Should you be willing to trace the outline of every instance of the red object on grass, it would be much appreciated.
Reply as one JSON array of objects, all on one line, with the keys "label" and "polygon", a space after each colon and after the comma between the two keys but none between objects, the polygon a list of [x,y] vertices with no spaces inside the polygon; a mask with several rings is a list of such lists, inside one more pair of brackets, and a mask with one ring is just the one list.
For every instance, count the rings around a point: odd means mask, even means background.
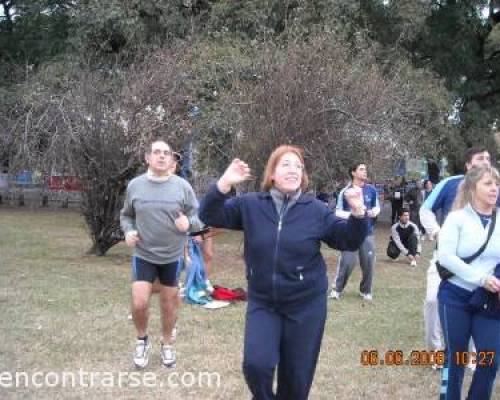
[{"label": "red object on grass", "polygon": [[215,285],[213,293],[211,295],[212,298],[216,300],[233,301],[246,301],[247,297],[245,290],[241,288],[231,289]]}]

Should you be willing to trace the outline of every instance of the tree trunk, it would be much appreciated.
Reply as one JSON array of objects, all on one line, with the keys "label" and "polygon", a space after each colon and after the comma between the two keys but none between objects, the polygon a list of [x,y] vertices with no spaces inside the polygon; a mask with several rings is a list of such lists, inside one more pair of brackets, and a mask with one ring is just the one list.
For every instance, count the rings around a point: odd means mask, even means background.
[{"label": "tree trunk", "polygon": [[106,254],[109,249],[119,242],[120,241],[102,239],[97,242],[94,242],[92,246],[87,252],[88,255],[103,256]]},{"label": "tree trunk", "polygon": [[[86,180],[86,187],[83,196],[82,212],[88,225],[93,244],[87,253],[102,257],[113,246],[123,240],[123,235],[120,228],[119,214],[123,201],[120,195],[124,190],[125,186],[125,182],[116,178],[115,175],[110,177],[102,177],[101,183],[92,185],[90,180]],[[102,170],[101,175],[106,174]]]}]

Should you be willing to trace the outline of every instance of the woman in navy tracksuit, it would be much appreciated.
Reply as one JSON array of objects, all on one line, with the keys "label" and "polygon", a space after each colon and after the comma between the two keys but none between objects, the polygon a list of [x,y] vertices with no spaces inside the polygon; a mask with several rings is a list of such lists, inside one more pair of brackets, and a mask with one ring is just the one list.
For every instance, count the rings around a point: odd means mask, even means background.
[{"label": "woman in navy tracksuit", "polygon": [[[296,400],[307,399],[312,382],[326,320],[328,286],[325,263],[320,251],[321,241],[338,250],[356,250],[367,235],[367,227],[364,206],[355,192],[349,194],[348,198],[355,212],[348,220],[339,219],[323,204],[314,197],[301,193],[308,183],[301,149],[291,146],[280,146],[273,152],[268,161],[263,180],[263,191],[230,198],[226,196],[233,186],[251,178],[249,166],[235,158],[224,174],[202,200],[199,212],[200,217],[207,225],[244,231],[244,253],[248,286],[248,305],[246,319],[243,370],[247,384],[255,399],[259,400],[276,399]],[[273,378],[277,366],[277,394],[273,393]]]},{"label": "woman in navy tracksuit", "polygon": [[[473,167],[467,173],[459,188],[453,211],[448,216],[439,234],[438,262],[456,275],[441,282],[438,293],[439,311],[446,347],[446,362],[442,374],[442,384],[440,394],[442,400],[460,400],[465,367],[471,360],[476,366],[467,398],[471,400],[485,400],[490,399],[499,363],[500,351],[500,313],[487,314],[483,307],[473,307],[472,299],[475,292],[482,287],[492,294],[491,296],[498,306],[500,287],[500,280],[494,276],[495,267],[500,261],[500,213],[495,207],[499,191],[498,186],[500,182],[498,171],[490,167]],[[477,252],[485,242],[491,225],[493,213],[497,213],[495,226],[488,244],[480,256],[468,264],[462,260]],[[470,353],[468,347],[471,336],[476,346],[476,352]]]}]

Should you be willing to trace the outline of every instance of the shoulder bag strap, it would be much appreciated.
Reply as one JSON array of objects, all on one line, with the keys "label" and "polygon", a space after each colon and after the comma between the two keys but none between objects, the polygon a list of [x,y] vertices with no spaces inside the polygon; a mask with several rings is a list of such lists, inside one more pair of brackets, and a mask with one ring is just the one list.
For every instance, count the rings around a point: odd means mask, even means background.
[{"label": "shoulder bag strap", "polygon": [[497,209],[495,208],[493,211],[492,218],[489,229],[487,238],[483,245],[482,245],[480,249],[479,249],[472,255],[463,259],[464,262],[468,264],[470,263],[482,254],[486,247],[492,235],[495,228],[496,222]]}]

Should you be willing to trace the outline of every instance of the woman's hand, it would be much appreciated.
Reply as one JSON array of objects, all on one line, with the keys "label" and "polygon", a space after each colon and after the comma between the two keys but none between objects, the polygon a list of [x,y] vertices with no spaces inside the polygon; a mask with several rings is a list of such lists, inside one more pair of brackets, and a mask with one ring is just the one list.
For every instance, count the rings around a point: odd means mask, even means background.
[{"label": "woman's hand", "polygon": [[374,211],[376,210],[371,209],[367,211],[366,214],[369,218],[376,218],[378,216],[378,212]]},{"label": "woman's hand", "polygon": [[365,216],[366,208],[363,202],[363,196],[362,189],[358,187],[351,187],[344,192],[344,196],[346,199],[351,209],[351,214],[355,217],[359,218]]},{"label": "woman's hand", "polygon": [[244,162],[238,159],[234,159],[228,167],[217,183],[218,190],[225,194],[229,192],[232,187],[247,180],[252,179],[251,171],[248,165]]},{"label": "woman's hand", "polygon": [[495,277],[496,276],[490,275],[485,280],[483,287],[487,290],[491,292],[496,293],[500,292],[500,280]]}]

